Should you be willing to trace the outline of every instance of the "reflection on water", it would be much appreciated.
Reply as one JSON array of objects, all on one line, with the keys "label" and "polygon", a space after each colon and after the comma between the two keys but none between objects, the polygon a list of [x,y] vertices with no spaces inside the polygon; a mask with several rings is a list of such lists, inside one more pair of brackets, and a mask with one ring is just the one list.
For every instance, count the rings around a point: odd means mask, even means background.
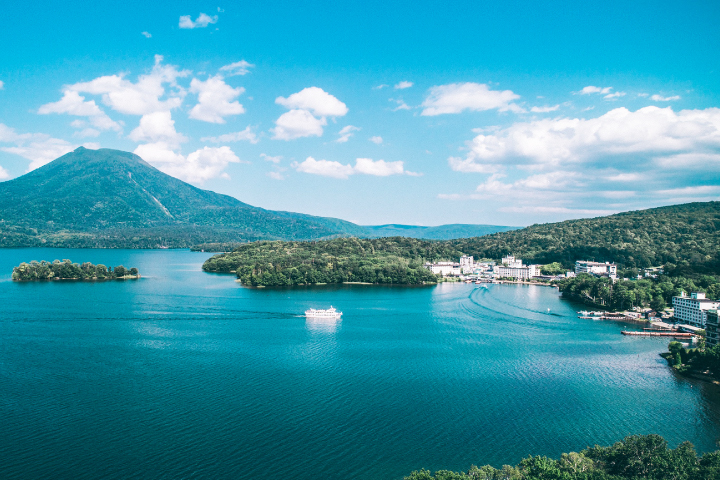
[{"label": "reflection on water", "polygon": [[310,331],[315,331],[325,333],[335,333],[337,330],[341,322],[341,318],[306,317],[306,328]]}]

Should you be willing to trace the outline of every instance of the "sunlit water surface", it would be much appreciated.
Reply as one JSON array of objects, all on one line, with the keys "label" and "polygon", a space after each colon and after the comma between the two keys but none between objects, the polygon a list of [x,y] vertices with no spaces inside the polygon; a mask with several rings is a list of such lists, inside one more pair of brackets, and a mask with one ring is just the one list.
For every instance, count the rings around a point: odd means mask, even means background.
[{"label": "sunlit water surface", "polygon": [[[129,478],[191,478],[396,479],[417,468],[466,470],[471,464],[514,464],[529,454],[556,455],[595,444],[609,444],[629,434],[661,433],[672,445],[690,439],[700,451],[711,450],[720,434],[720,411],[716,387],[675,377],[659,354],[668,340],[623,337],[623,324],[577,319],[578,305],[560,299],[554,288],[530,286],[444,284],[433,287],[324,286],[288,289],[246,289],[229,276],[203,273],[200,267],[209,254],[178,251],[19,249],[0,252],[0,478],[114,479]],[[17,283],[10,280],[11,267],[23,261],[57,258],[139,268],[144,277],[138,281]],[[305,320],[303,310],[333,306],[345,313],[340,321]]]}]

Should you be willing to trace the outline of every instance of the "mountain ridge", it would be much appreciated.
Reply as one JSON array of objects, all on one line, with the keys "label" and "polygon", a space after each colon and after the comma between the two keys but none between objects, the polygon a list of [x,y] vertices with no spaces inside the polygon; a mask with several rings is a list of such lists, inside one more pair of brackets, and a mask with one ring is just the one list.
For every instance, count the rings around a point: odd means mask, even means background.
[{"label": "mountain ridge", "polygon": [[273,211],[249,205],[233,197],[196,187],[162,172],[132,153],[109,149],[92,150],[81,147],[39,168],[19,177],[0,183],[0,247],[40,246],[132,248],[187,247],[204,242],[245,242],[259,240],[316,240],[347,236],[369,237],[377,235],[373,230],[341,219],[281,211]]}]

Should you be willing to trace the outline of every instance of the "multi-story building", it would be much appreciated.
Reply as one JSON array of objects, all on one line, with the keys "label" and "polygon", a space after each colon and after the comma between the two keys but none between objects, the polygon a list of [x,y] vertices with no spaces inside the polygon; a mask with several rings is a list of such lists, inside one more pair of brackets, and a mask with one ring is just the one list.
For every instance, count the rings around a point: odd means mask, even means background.
[{"label": "multi-story building", "polygon": [[718,332],[719,323],[718,320],[718,309],[708,309],[706,312],[706,323],[705,327],[706,335],[706,347],[713,347],[717,345],[719,341]]},{"label": "multi-story building", "polygon": [[460,264],[460,268],[463,274],[472,274],[475,268],[473,256],[461,256],[459,264]]},{"label": "multi-story building", "polygon": [[445,276],[460,276],[462,273],[460,263],[454,262],[439,262],[435,263],[426,263],[424,266],[430,270],[433,274]]},{"label": "multi-story building", "polygon": [[617,277],[617,266],[608,262],[604,263],[588,261],[577,260],[575,266],[575,274],[586,273],[599,276],[606,276],[613,279]]},{"label": "multi-story building", "polygon": [[522,262],[523,261],[519,258],[516,259],[514,256],[508,255],[510,256],[503,257],[501,263],[503,265],[513,268],[519,268],[523,267]]},{"label": "multi-story building", "polygon": [[720,302],[704,298],[706,293],[692,293],[690,297],[683,291],[680,296],[673,297],[674,318],[676,323],[682,323],[701,328],[705,327],[707,320],[707,311],[712,309],[717,310],[720,305]]},{"label": "multi-story building", "polygon": [[507,278],[528,279],[536,276],[540,274],[540,265],[518,266],[513,267],[501,265],[495,267],[494,272],[498,278]]}]

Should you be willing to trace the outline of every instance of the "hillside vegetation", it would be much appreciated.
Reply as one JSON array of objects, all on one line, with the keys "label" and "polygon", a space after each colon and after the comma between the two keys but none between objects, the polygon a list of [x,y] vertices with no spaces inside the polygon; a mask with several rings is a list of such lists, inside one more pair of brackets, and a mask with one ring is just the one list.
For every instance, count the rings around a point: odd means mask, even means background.
[{"label": "hillside vegetation", "polygon": [[554,459],[543,456],[531,456],[523,460],[517,466],[504,466],[498,469],[488,465],[481,467],[472,466],[467,472],[455,472],[443,470],[432,473],[427,470],[416,471],[405,477],[405,480],[715,480],[720,479],[720,451],[709,452],[699,457],[690,442],[684,442],[674,449],[669,448],[667,443],[660,435],[630,436],[608,447],[596,446],[579,452],[563,453],[559,459]]},{"label": "hillside vegetation", "polygon": [[[666,275],[656,280],[627,284],[609,285],[591,277],[567,281],[564,290],[584,301],[591,298],[594,303],[609,307],[616,307],[653,304],[659,308],[682,289],[696,291],[709,291],[712,296],[720,296],[718,272],[720,265],[720,201],[672,206],[595,218],[540,225],[473,238],[444,241],[431,241],[398,237],[375,240],[341,239],[313,242],[263,242],[246,244],[227,254],[211,257],[203,267],[206,271],[235,272],[244,284],[269,286],[356,281],[375,283],[413,283],[430,281],[417,267],[426,261],[457,260],[463,254],[496,259],[511,254],[522,258],[524,262],[542,264],[555,273],[574,268],[574,261],[580,259],[617,262],[621,271],[636,276],[639,268],[664,265]],[[414,275],[404,276],[404,267],[415,271]]]},{"label": "hillside vegetation", "polygon": [[441,242],[431,242],[407,238],[396,237],[376,239],[343,238],[314,242],[259,242],[240,246],[230,253],[213,256],[204,263],[203,270],[211,272],[234,272],[244,285],[255,286],[282,286],[323,283],[359,282],[385,284],[420,284],[437,281],[436,276],[422,266],[426,259],[433,259],[441,256],[454,257],[457,253]]}]

